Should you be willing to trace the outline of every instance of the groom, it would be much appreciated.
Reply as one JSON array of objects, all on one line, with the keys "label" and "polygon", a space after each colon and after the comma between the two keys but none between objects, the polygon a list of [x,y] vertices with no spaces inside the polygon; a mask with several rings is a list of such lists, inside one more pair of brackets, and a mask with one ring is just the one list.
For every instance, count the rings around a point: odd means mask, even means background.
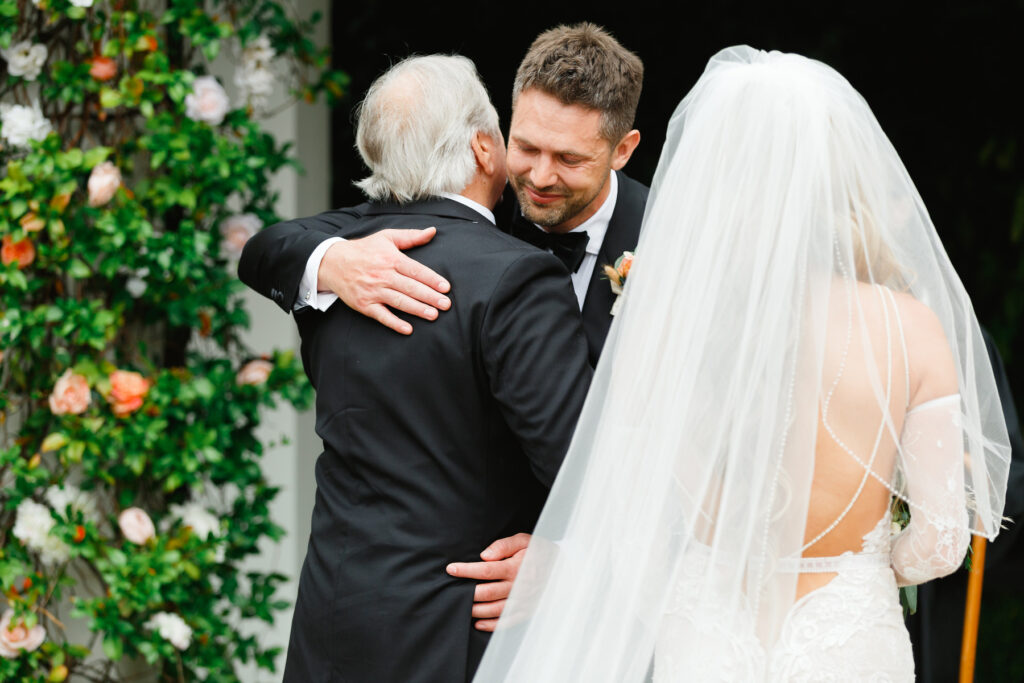
[{"label": "groom", "polygon": [[357,142],[371,175],[358,184],[370,198],[356,217],[329,212],[305,221],[310,229],[357,239],[389,227],[435,226],[438,238],[416,250],[416,257],[451,281],[461,297],[459,306],[409,340],[344,306],[294,311],[302,340],[302,363],[316,391],[317,429],[325,448],[316,465],[317,494],[307,555],[302,570],[284,678],[289,683],[328,681],[428,683],[465,681],[473,677],[489,635],[473,629],[470,616],[475,586],[444,572],[450,559],[468,559],[493,539],[532,527],[567,448],[590,382],[591,370],[576,301],[560,260],[494,229],[492,211],[505,185],[506,159],[498,118],[471,62],[463,57],[435,55],[408,59],[391,68],[372,85],[358,113]]},{"label": "groom", "polygon": [[[508,143],[508,177],[515,196],[502,227],[521,239],[553,251],[566,263],[582,316],[590,363],[596,365],[612,319],[611,310],[615,297],[608,282],[602,279],[603,267],[637,245],[648,188],[621,173],[641,137],[632,127],[642,85],[643,63],[599,26],[584,23],[553,28],[537,37],[517,70],[513,93],[513,112]],[[366,238],[347,241],[326,237],[314,226],[315,218],[278,224],[261,232],[247,244],[238,272],[248,285],[272,299],[286,311],[308,307],[324,310],[340,296],[345,304],[403,334],[412,333],[409,315],[434,320],[451,305],[448,280],[398,250],[428,243],[434,231],[382,231]],[[520,534],[494,543],[481,554],[487,562],[453,563],[450,572],[462,578],[489,581],[478,585],[473,613],[478,630],[493,630],[529,537]],[[358,215],[357,209],[332,213],[337,220]]]}]

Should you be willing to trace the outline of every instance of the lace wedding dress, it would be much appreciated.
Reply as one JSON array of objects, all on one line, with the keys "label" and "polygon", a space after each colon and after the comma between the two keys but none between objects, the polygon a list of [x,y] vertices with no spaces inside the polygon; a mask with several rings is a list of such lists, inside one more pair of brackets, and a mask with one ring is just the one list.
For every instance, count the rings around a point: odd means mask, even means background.
[{"label": "lace wedding dress", "polygon": [[[911,523],[895,537],[889,509],[862,541],[860,550],[830,557],[781,558],[778,571],[799,574],[833,574],[832,580],[797,599],[785,614],[777,641],[767,649],[757,634],[756,617],[751,610],[717,611],[709,606],[728,604],[729,586],[716,586],[707,576],[730,575],[722,559],[713,567],[708,547],[700,544],[688,551],[668,600],[655,651],[654,683],[767,681],[774,682],[883,681],[914,682],[914,661],[898,595],[898,586],[921,583],[954,571],[962,560],[969,542],[963,480],[964,461],[960,421],[960,396],[955,394],[926,402],[906,412],[900,446],[903,457],[898,463],[914,501]],[[824,430],[865,468],[868,477],[879,450],[863,459],[845,445],[828,421],[828,397],[822,415]],[[876,286],[885,316],[895,318],[904,355],[906,351],[898,308],[890,291]],[[834,531],[863,489],[863,484],[835,522],[804,546],[805,551]],[[892,362],[888,366],[887,392],[891,393]],[[906,395],[910,394],[910,380],[906,374]],[[840,367],[847,366],[847,349]]]}]

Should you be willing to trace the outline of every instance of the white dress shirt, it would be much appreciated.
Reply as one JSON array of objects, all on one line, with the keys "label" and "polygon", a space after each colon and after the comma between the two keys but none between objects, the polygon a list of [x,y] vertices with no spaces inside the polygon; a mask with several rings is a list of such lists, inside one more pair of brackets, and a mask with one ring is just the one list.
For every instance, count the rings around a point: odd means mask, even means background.
[{"label": "white dress shirt", "polygon": [[[310,305],[314,310],[325,311],[339,298],[332,292],[318,292],[317,288],[319,268],[328,249],[334,244],[344,239],[339,237],[329,237],[318,245],[307,261],[303,276],[300,281],[299,294],[294,306],[296,310]],[[495,219],[492,211],[475,201],[459,194],[443,192],[441,196],[467,206],[483,216],[490,224],[495,225]]]},{"label": "white dress shirt", "polygon": [[582,310],[590,282],[597,263],[598,255],[603,243],[617,200],[617,178],[615,172],[610,172],[610,187],[609,195],[597,212],[581,225],[570,231],[574,233],[586,232],[588,236],[588,242],[585,255],[578,270],[571,274],[572,284],[577,297],[579,306]]}]

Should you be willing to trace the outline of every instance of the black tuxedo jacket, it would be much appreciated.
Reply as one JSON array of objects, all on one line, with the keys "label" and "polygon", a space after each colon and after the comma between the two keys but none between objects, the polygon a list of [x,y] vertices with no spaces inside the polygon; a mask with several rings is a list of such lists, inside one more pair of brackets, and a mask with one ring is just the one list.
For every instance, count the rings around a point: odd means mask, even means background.
[{"label": "black tuxedo jacket", "polygon": [[317,491],[308,550],[301,576],[284,678],[290,683],[322,681],[427,683],[467,681],[473,676],[488,637],[472,627],[473,582],[449,577],[444,568],[451,561],[479,561],[478,553],[495,539],[532,528],[570,441],[592,375],[576,300],[564,267],[557,259],[497,230],[471,209],[451,200],[437,199],[404,205],[363,205],[360,218],[332,213],[308,220],[286,249],[311,238],[302,234],[319,229],[351,239],[388,227],[438,227],[436,238],[410,255],[450,280],[457,305],[430,324],[419,324],[410,338],[399,335],[337,302],[324,313],[308,308],[296,311],[304,367],[316,391],[316,428],[325,448],[316,465]]},{"label": "black tuxedo jacket", "polygon": [[[247,243],[239,263],[239,276],[248,286],[274,301],[287,312],[291,312],[299,295],[298,289],[307,261],[317,245],[323,241],[324,233],[332,234],[368,210],[368,203],[354,207],[328,212],[315,217],[277,224],[260,232]],[[596,365],[612,320],[610,312],[615,299],[601,266],[610,265],[625,251],[635,251],[649,189],[642,184],[617,171],[618,196],[582,308],[583,326],[587,341],[589,357],[592,367]],[[505,226],[525,221],[513,194],[509,191]],[[413,321],[416,328],[426,326],[423,321]],[[453,307],[460,305],[455,297]]]}]

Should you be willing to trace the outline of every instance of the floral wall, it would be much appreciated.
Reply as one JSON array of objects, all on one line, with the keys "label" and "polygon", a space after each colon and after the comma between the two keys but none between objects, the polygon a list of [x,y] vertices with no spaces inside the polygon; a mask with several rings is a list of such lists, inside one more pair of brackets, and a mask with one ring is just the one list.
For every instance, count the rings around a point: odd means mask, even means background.
[{"label": "floral wall", "polygon": [[341,98],[347,81],[310,38],[317,20],[274,2],[0,0],[0,584],[0,681],[122,680],[140,668],[163,680],[238,680],[244,666],[273,669],[277,653],[252,636],[252,623],[271,622],[286,604],[277,594],[284,575],[252,569],[252,558],[283,531],[268,512],[277,491],[260,468],[265,446],[256,435],[262,411],[281,401],[303,408],[311,395],[291,352],[246,347],[244,332],[249,320],[233,270],[244,241],[262,226],[276,221],[273,174],[295,164],[290,148],[269,135],[264,118],[295,102]]}]

